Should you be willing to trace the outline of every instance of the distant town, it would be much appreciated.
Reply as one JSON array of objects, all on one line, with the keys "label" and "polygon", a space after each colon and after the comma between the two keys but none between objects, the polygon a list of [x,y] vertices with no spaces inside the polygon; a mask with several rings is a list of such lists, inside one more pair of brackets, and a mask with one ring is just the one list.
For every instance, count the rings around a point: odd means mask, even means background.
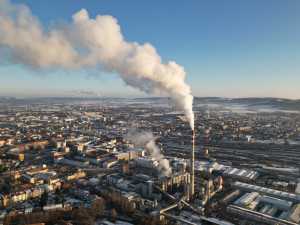
[{"label": "distant town", "polygon": [[193,110],[195,115],[194,157],[192,157],[193,141],[190,127],[182,111],[168,98],[121,99],[81,98],[7,98],[0,98],[0,224],[116,224],[120,225],[143,224],[217,224],[221,225],[240,224],[278,224],[295,225],[300,223],[300,112],[299,101],[276,99],[241,99],[195,98]]}]

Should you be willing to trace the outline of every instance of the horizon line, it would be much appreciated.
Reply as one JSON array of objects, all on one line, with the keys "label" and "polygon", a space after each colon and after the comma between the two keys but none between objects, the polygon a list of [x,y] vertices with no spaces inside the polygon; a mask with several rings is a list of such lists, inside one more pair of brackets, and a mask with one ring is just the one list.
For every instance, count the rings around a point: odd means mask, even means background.
[{"label": "horizon line", "polygon": [[[26,99],[41,98],[39,99],[46,98],[70,98],[70,99],[74,98],[93,99],[98,99],[98,97],[94,97],[74,96],[28,96],[24,97],[20,96],[0,96],[0,98],[7,98]],[[295,99],[291,98],[273,97],[230,97],[210,96],[204,96],[206,97],[200,96],[192,96],[195,98],[208,98],[227,99],[275,99],[294,100],[300,100],[300,99],[296,98]],[[152,96],[147,96],[143,97],[100,97],[103,99],[143,99],[164,98],[168,99],[167,98],[173,99],[169,96],[162,96],[160,97],[156,96],[150,97]]]}]

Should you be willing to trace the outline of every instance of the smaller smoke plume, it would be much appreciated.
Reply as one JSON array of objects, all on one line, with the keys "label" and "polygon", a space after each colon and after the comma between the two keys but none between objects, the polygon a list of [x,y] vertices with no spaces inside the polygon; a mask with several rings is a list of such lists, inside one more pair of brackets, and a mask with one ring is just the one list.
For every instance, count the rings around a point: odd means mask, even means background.
[{"label": "smaller smoke plume", "polygon": [[73,90],[72,92],[76,94],[82,94],[91,95],[95,95],[100,98],[101,94],[100,96],[100,92],[94,91],[89,91],[83,90],[79,89],[81,90]]},{"label": "smaller smoke plume", "polygon": [[100,109],[101,111],[101,104],[102,106],[101,101],[101,96],[100,92],[96,91],[88,91],[80,89],[78,90],[72,90],[72,93],[79,94],[94,95],[98,97],[99,99]]},{"label": "smaller smoke plume", "polygon": [[150,157],[156,159],[159,163],[159,168],[158,166],[159,171],[165,175],[169,175],[172,171],[168,160],[164,158],[163,154],[161,154],[160,150],[156,144],[155,143],[156,138],[152,133],[144,131],[142,132],[137,132],[137,129],[133,129],[128,132],[128,133],[125,138],[133,144],[136,150],[141,149],[145,149]]}]

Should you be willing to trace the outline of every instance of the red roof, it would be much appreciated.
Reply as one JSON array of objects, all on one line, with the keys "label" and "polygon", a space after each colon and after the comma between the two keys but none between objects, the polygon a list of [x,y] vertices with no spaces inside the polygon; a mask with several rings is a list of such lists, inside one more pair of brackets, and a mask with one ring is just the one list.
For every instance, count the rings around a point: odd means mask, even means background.
[{"label": "red roof", "polygon": [[24,146],[36,144],[49,142],[46,140],[41,140],[39,141],[38,141],[27,143],[22,144],[13,146],[11,148],[21,147]]},{"label": "red roof", "polygon": [[129,167],[129,165],[127,164],[121,164],[121,166],[125,167]]},{"label": "red roof", "polygon": [[98,155],[102,158],[106,157],[110,155],[110,153],[104,153],[106,154]]},{"label": "red roof", "polygon": [[117,161],[118,160],[114,158],[106,161],[107,164],[110,163]]},{"label": "red roof", "polygon": [[8,139],[20,140],[22,140],[18,137],[11,137]]},{"label": "red roof", "polygon": [[53,141],[56,141],[64,139],[63,137],[56,137],[58,138],[53,138]]}]

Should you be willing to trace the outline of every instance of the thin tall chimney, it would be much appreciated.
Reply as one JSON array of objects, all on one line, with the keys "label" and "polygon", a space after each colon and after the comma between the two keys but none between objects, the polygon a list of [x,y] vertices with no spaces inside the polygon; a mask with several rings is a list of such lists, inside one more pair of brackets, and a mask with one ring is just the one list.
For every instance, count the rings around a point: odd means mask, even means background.
[{"label": "thin tall chimney", "polygon": [[101,96],[100,95],[98,96],[99,100],[99,109],[101,113]]},{"label": "thin tall chimney", "polygon": [[191,193],[191,197],[195,196],[194,195],[194,153],[195,137],[195,133],[193,129],[192,132],[192,142],[191,157],[191,162],[190,177]]}]

